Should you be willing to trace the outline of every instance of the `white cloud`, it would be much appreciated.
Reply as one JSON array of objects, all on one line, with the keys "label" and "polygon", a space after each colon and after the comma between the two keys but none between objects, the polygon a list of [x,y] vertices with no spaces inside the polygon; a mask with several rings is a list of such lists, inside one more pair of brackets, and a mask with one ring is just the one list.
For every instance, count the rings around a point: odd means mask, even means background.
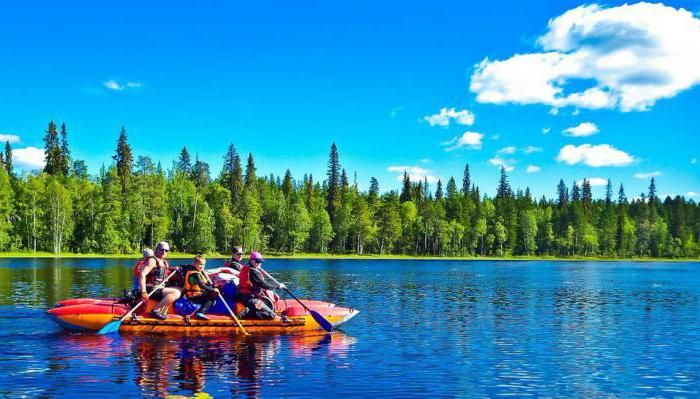
[{"label": "white cloud", "polygon": [[514,146],[506,146],[508,147],[501,148],[501,149],[497,151],[497,154],[514,154],[517,150],[518,149]]},{"label": "white cloud", "polygon": [[570,127],[564,130],[564,134],[573,137],[585,137],[593,135],[598,133],[599,129],[595,123],[589,122],[584,122],[574,127]]},{"label": "white cloud", "polygon": [[397,180],[402,181],[404,172],[408,173],[410,180],[413,182],[424,181],[426,178],[429,183],[435,183],[438,181],[438,177],[432,175],[430,170],[416,166],[390,166],[386,169],[390,172],[398,172]]},{"label": "white cloud", "polygon": [[648,179],[654,177],[660,176],[663,174],[662,173],[658,171],[653,171],[655,172],[643,173],[635,173],[634,176],[635,178],[640,179]]},{"label": "white cloud", "polygon": [[422,118],[432,126],[437,126],[448,127],[451,120],[454,120],[456,124],[472,126],[474,122],[474,114],[467,110],[456,111],[454,107],[452,108],[442,108],[439,114],[429,115]]},{"label": "white cloud", "polygon": [[121,83],[113,79],[110,79],[102,83],[104,87],[110,90],[117,91],[123,91],[126,89],[137,89],[143,86],[141,82],[127,81],[129,82]]},{"label": "white cloud", "polygon": [[697,163],[697,159],[696,158],[692,158],[691,160],[691,164],[694,165]]},{"label": "white cloud", "polygon": [[632,163],[636,160],[632,156],[625,152],[617,149],[610,145],[606,144],[596,145],[584,144],[579,146],[567,145],[561,148],[559,153],[556,159],[561,162],[564,162],[571,165],[581,163],[594,167],[609,166],[624,166]]},{"label": "white cloud", "polygon": [[14,165],[21,168],[30,169],[36,169],[43,168],[45,164],[45,157],[44,150],[42,149],[30,146],[31,147],[12,149],[13,166]]},{"label": "white cloud", "polygon": [[21,138],[17,135],[11,134],[0,134],[0,143],[4,143],[8,142],[12,144],[15,143],[19,143]]},{"label": "white cloud", "polygon": [[542,169],[538,166],[532,165],[528,165],[526,169],[526,173],[534,173],[542,171],[540,170]]},{"label": "white cloud", "polygon": [[697,197],[698,195],[698,193],[696,192],[690,191],[686,193],[686,196],[689,197]]},{"label": "white cloud", "polygon": [[[608,181],[608,180],[603,178],[597,177],[587,178],[588,181],[591,186],[606,186]],[[578,186],[583,184],[583,180],[581,180],[577,182]]]},{"label": "white cloud", "polygon": [[428,158],[424,158],[419,161],[419,162],[423,164],[428,164],[432,162],[432,160]]},{"label": "white cloud", "polygon": [[541,152],[544,150],[540,147],[532,146],[528,146],[524,148],[523,147],[523,152],[527,154],[533,153],[536,152]]},{"label": "white cloud", "polygon": [[549,133],[551,129],[547,127],[546,127],[542,129],[542,134],[546,134],[545,135]]},{"label": "white cloud", "polygon": [[460,136],[455,137],[447,142],[440,143],[441,145],[446,146],[445,151],[452,151],[460,148],[467,147],[471,149],[481,149],[484,135],[480,133],[476,132],[467,131]]},{"label": "white cloud", "polygon": [[516,161],[512,159],[503,159],[497,155],[495,157],[488,160],[488,163],[493,166],[496,166],[500,168],[503,167],[508,172],[513,171],[515,166],[511,165],[517,162]]},{"label": "white cloud", "polygon": [[[477,65],[471,77],[470,90],[477,94],[477,101],[486,103],[545,104],[555,109],[568,106],[591,109],[609,108],[624,111],[642,111],[650,108],[660,99],[670,98],[700,82],[700,20],[689,11],[659,4],[641,2],[636,4],[607,7],[594,4],[578,6],[549,21],[546,32],[536,40],[541,52],[514,55],[506,60],[484,60]],[[580,83],[573,87],[568,83],[575,82]]]}]

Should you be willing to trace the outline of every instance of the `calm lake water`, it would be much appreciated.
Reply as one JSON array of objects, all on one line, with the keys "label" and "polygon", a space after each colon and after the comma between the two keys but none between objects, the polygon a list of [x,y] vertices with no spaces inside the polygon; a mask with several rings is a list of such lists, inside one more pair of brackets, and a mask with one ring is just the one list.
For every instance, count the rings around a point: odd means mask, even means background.
[{"label": "calm lake water", "polygon": [[[594,398],[700,397],[700,263],[509,262],[467,261],[270,260],[265,266],[299,295],[355,307],[363,312],[333,335],[234,338],[229,336],[123,335],[115,338],[63,332],[42,313],[63,298],[116,295],[131,283],[131,261],[108,259],[0,259],[0,397],[74,398],[161,397],[172,395],[201,398],[256,397],[492,397]],[[223,261],[210,261],[211,268]]]}]

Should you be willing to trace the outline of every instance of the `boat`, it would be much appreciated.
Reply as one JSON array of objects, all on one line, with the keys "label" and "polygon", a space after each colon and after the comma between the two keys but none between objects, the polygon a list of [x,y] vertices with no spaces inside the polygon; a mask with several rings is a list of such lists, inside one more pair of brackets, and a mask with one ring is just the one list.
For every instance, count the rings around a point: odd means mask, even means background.
[{"label": "boat", "polygon": [[[71,331],[92,332],[98,331],[107,324],[120,319],[131,309],[131,305],[120,298],[80,298],[61,301],[47,311],[48,317],[64,328]],[[163,320],[150,317],[150,312],[158,302],[150,299],[144,316],[130,317],[124,320],[119,328],[119,332],[143,332],[154,333],[177,332],[218,333],[243,334],[244,333],[229,314],[216,310],[217,306],[212,307],[212,312],[207,314],[210,320],[187,318],[176,313],[172,304],[167,313],[167,319]],[[281,299],[276,304],[278,317],[273,320],[260,320],[246,319],[240,320],[247,333],[254,334],[291,334],[311,331],[322,330],[321,325],[316,322],[311,314],[294,300]],[[335,327],[342,325],[357,315],[359,311],[349,307],[338,306],[328,302],[312,300],[301,300],[308,308],[319,313]]]}]

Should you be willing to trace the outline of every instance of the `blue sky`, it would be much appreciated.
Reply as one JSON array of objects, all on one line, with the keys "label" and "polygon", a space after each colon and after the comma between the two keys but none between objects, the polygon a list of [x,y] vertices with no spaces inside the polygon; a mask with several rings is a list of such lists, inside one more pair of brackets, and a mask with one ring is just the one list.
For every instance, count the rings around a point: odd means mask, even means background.
[{"label": "blue sky", "polygon": [[[343,165],[365,190],[372,175],[379,179],[381,190],[398,188],[401,169],[432,179],[460,178],[466,161],[470,163],[475,182],[486,192],[494,194],[500,163],[509,167],[513,187],[530,186],[535,195],[553,196],[558,179],[611,178],[616,186],[623,181],[630,198],[647,189],[649,175],[657,175],[659,192],[699,197],[700,124],[697,115],[700,98],[700,48],[700,5],[698,0],[626,7],[615,1],[596,7],[572,1],[488,2],[265,2],[233,3],[121,2],[107,6],[98,2],[26,2],[2,5],[0,16],[0,134],[15,140],[16,159],[32,159],[27,147],[42,147],[42,136],[49,120],[67,123],[73,157],[86,160],[92,173],[111,160],[120,126],[124,125],[137,155],[146,154],[169,165],[184,144],[218,172],[229,141],[243,154],[253,151],[260,174],[283,174],[288,167],[297,179],[307,172],[323,177],[330,143],[337,142]],[[602,195],[604,187],[594,187],[594,194]],[[692,44],[677,44],[682,37]]]}]

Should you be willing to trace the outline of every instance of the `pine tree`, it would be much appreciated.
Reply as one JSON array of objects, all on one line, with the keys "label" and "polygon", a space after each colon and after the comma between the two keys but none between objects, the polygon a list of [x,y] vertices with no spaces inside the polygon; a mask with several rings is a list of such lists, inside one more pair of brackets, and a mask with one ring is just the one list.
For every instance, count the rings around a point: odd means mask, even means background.
[{"label": "pine tree", "polygon": [[192,176],[192,171],[193,173],[192,166],[191,157],[189,152],[186,147],[183,146],[178,159],[175,165],[175,170],[186,175],[190,179]]},{"label": "pine tree", "polygon": [[453,177],[450,177],[450,178],[446,187],[446,194],[447,198],[452,198],[455,196],[457,192],[456,183]]},{"label": "pine tree", "polygon": [[45,163],[44,172],[53,175],[61,173],[61,152],[58,133],[54,122],[50,120],[50,122],[44,136],[45,152]]},{"label": "pine tree", "polygon": [[112,157],[116,162],[117,170],[121,183],[122,193],[126,193],[129,189],[132,178],[133,156],[131,147],[128,143],[127,138],[127,134],[125,129],[122,125],[117,143],[116,154]]},{"label": "pine tree", "polygon": [[608,179],[606,187],[606,191],[605,202],[606,206],[610,206],[612,203],[612,194],[613,196],[612,188],[612,184],[610,179]]},{"label": "pine tree", "polygon": [[255,190],[257,181],[256,172],[256,168],[254,160],[252,153],[249,153],[246,166],[244,186],[246,190]]},{"label": "pine tree", "polygon": [[374,204],[377,200],[379,195],[379,185],[378,181],[375,177],[371,177],[370,182],[368,197],[370,204]]},{"label": "pine tree", "polygon": [[500,199],[506,198],[512,196],[512,193],[505,168],[502,165],[500,173],[500,178],[496,197]]},{"label": "pine tree", "polygon": [[349,185],[349,183],[345,169],[342,169],[341,176],[341,199],[344,199],[348,191]]},{"label": "pine tree", "polygon": [[618,205],[628,204],[627,203],[627,198],[624,189],[623,184],[620,184],[619,190],[618,193]]},{"label": "pine tree", "polygon": [[561,208],[566,207],[568,203],[568,190],[565,184],[561,178],[560,181],[557,187],[557,191],[558,195],[557,205]]},{"label": "pine tree", "polygon": [[410,201],[412,197],[411,193],[412,189],[412,187],[409,175],[408,175],[407,171],[404,171],[402,189],[399,199],[401,203],[405,202]]},{"label": "pine tree", "polygon": [[582,185],[582,201],[585,207],[592,203],[592,191],[590,181],[586,179],[584,179]]},{"label": "pine tree", "polygon": [[283,180],[281,189],[285,197],[285,198],[289,199],[292,194],[293,194],[294,188],[291,172],[288,168],[285,173],[284,180]]},{"label": "pine tree", "polygon": [[444,197],[442,184],[440,178],[437,183],[436,193],[435,198],[436,201],[441,201],[443,198]]},{"label": "pine tree", "polygon": [[471,186],[471,181],[469,165],[470,164],[466,163],[465,166],[463,177],[462,192],[465,196],[469,194]]},{"label": "pine tree", "polygon": [[652,204],[657,202],[658,200],[657,196],[655,180],[653,176],[650,182],[648,194],[648,198],[649,204]]},{"label": "pine tree", "polygon": [[224,163],[220,178],[221,185],[229,190],[230,194],[230,199],[233,210],[238,202],[238,201],[243,188],[243,184],[242,169],[239,155],[238,155],[232,142],[229,146],[227,153],[224,158]]},{"label": "pine tree", "polygon": [[329,156],[327,175],[328,180],[327,187],[327,207],[326,209],[333,224],[337,211],[340,207],[340,164],[338,152],[336,144],[332,143]]},{"label": "pine tree", "polygon": [[580,202],[581,198],[581,196],[580,189],[578,185],[574,180],[572,188],[572,202],[576,203]]},{"label": "pine tree", "polygon": [[5,148],[4,161],[3,159],[5,169],[7,173],[10,177],[14,176],[13,171],[12,154],[12,150],[9,141],[6,141]]},{"label": "pine tree", "polygon": [[71,163],[71,159],[70,152],[67,139],[67,131],[65,123],[62,123],[61,130],[61,137],[60,160],[60,168],[61,172],[64,176],[68,175]]}]

